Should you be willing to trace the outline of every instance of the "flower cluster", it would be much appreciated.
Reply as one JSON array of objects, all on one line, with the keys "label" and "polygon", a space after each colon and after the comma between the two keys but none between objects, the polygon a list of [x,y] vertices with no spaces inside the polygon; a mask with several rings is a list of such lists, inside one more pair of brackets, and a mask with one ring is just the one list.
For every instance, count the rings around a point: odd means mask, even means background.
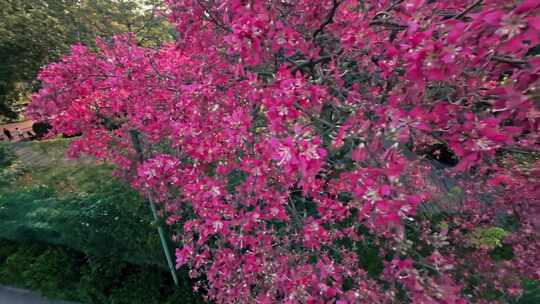
[{"label": "flower cluster", "polygon": [[[111,42],[99,41],[97,53],[77,44],[59,63],[50,64],[38,75],[43,87],[34,97],[28,113],[36,120],[49,120],[55,133],[82,134],[71,146],[72,154],[88,154],[118,164],[118,170],[137,190],[155,195],[162,213],[175,228],[177,266],[188,265],[193,278],[204,275],[208,298],[218,303],[461,303],[494,300],[505,302],[521,294],[520,279],[540,280],[539,240],[540,184],[539,149],[540,99],[540,0],[481,1],[465,0],[438,1],[420,0],[285,0],[165,0],[178,34],[176,42],[157,49],[141,48],[130,35],[117,37]],[[490,231],[495,227],[503,236],[494,243],[470,242],[479,228]],[[140,135],[135,145],[133,132]]]}]

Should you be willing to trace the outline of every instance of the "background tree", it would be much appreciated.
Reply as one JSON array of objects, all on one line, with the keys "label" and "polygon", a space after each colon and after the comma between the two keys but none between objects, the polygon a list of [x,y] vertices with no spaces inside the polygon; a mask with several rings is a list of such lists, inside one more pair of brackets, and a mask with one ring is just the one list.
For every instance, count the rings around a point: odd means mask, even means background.
[{"label": "background tree", "polygon": [[34,81],[36,74],[41,67],[51,61],[58,59],[60,55],[66,52],[73,43],[80,43],[91,47],[95,46],[95,37],[109,38],[118,33],[134,32],[140,44],[149,47],[156,47],[171,38],[171,31],[165,18],[162,14],[165,10],[161,1],[109,0],[0,0],[0,65],[0,115],[15,119],[16,114],[11,110],[10,105],[17,102],[26,100],[28,93],[40,86]]}]

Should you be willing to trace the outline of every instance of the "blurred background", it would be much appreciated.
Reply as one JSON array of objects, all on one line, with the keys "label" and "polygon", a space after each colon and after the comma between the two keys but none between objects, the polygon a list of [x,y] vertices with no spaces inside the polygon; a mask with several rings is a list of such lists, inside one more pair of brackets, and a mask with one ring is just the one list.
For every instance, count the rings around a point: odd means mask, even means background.
[{"label": "blurred background", "polygon": [[90,47],[94,47],[96,37],[107,39],[116,34],[129,32],[133,32],[139,44],[149,47],[157,47],[173,38],[174,34],[165,16],[165,7],[162,0],[0,0],[0,124],[24,120],[24,110],[31,93],[39,89],[39,84],[35,79],[38,72],[44,65],[57,60],[68,51],[72,44],[81,43]]}]

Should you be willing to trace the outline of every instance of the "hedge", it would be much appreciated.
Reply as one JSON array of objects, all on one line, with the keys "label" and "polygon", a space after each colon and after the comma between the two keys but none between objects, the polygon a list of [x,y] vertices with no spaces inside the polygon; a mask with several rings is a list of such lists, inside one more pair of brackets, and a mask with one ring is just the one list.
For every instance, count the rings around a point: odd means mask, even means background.
[{"label": "hedge", "polygon": [[37,291],[47,297],[75,301],[83,303],[142,304],[203,303],[201,296],[192,294],[188,280],[184,277],[183,284],[180,288],[175,288],[168,272],[156,267],[131,264],[117,259],[89,256],[77,251],[61,246],[57,246],[38,243],[24,243],[0,240],[0,284],[12,285]]}]

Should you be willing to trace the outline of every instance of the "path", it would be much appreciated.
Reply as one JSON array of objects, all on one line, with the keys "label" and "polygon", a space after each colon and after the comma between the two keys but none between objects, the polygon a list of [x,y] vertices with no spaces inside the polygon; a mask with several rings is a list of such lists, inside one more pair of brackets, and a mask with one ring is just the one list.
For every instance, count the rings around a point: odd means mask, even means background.
[{"label": "path", "polygon": [[37,294],[25,290],[4,286],[0,286],[0,304],[77,304],[73,302],[60,301],[48,300],[44,298]]},{"label": "path", "polygon": [[26,120],[26,121],[17,122],[13,123],[3,124],[0,125],[0,140],[6,141],[8,140],[5,136],[2,129],[6,129],[10,131],[13,137],[14,141],[20,141],[20,139],[17,135],[15,129],[18,128],[21,133],[23,133],[24,137],[28,137],[27,132],[32,132],[32,126],[34,122],[30,120]]},{"label": "path", "polygon": [[64,145],[61,141],[56,145],[54,144],[54,140],[50,141],[40,141],[22,142],[14,143],[12,147],[18,159],[22,161],[26,165],[34,167],[37,166],[50,166],[54,165],[61,166],[81,164],[96,164],[96,160],[87,156],[83,156],[77,159],[70,159],[65,157],[65,148],[67,148],[67,141]]}]

